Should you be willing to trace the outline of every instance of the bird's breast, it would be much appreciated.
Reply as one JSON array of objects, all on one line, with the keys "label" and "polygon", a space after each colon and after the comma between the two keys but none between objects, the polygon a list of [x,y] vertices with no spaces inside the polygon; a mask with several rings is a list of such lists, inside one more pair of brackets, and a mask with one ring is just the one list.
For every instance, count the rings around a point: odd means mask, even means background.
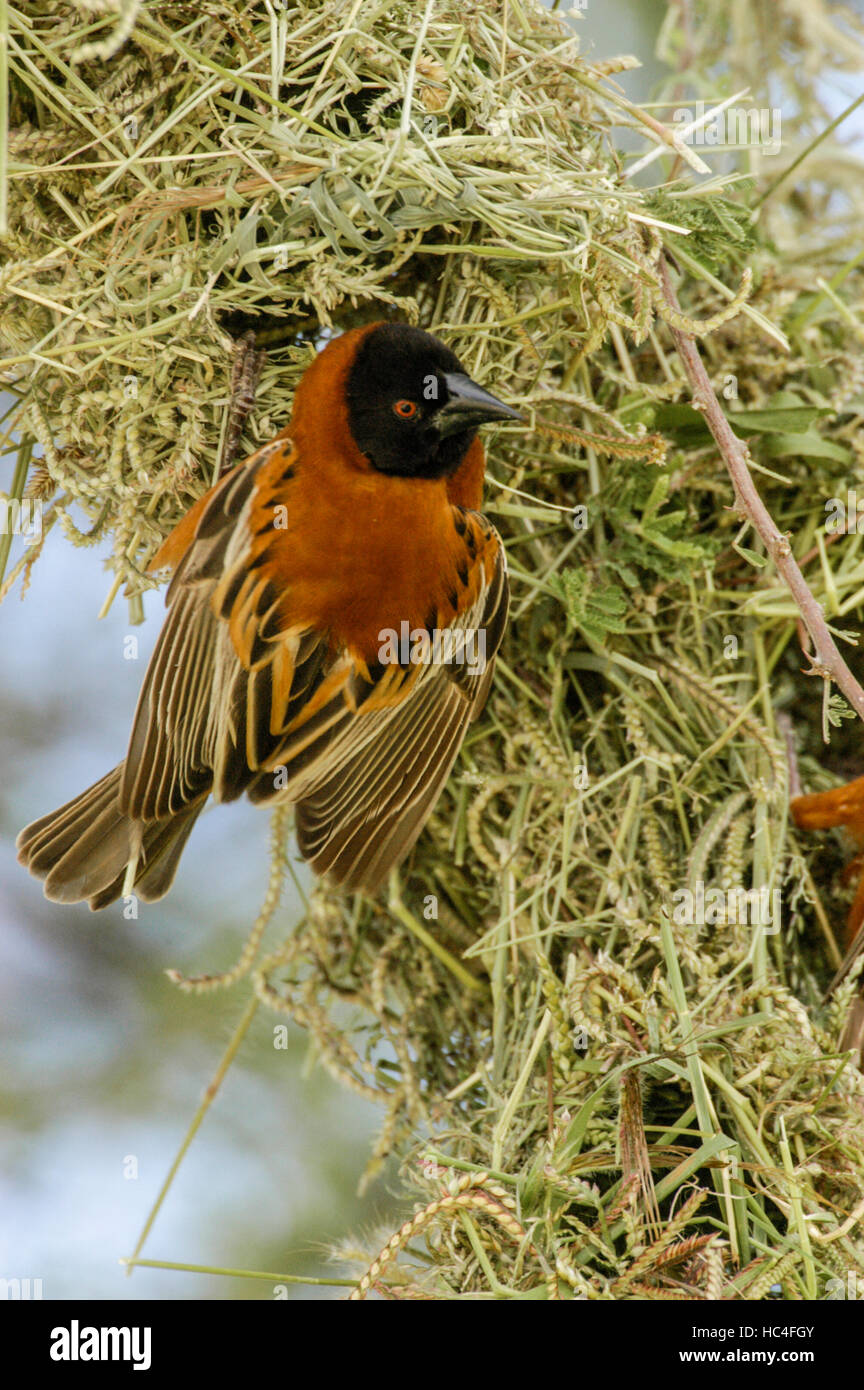
[{"label": "bird's breast", "polygon": [[482,577],[482,557],[461,513],[450,504],[444,480],[402,479],[364,473],[331,476],[325,468],[305,469],[300,463],[288,486],[271,488],[265,477],[258,491],[256,510],[272,510],[282,505],[269,532],[267,563],[285,593],[284,622],[329,631],[334,646],[356,651],[367,663],[376,661],[387,633],[410,629],[448,626],[457,612],[463,612],[475,600]]}]

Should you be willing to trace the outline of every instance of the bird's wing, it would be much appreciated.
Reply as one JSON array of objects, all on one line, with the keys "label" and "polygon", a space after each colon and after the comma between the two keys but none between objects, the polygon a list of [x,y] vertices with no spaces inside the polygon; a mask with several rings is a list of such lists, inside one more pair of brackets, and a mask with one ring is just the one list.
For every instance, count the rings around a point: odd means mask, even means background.
[{"label": "bird's wing", "polygon": [[491,577],[483,582],[474,604],[451,623],[456,652],[465,634],[482,632],[485,637],[485,664],[462,661],[420,667],[421,674],[402,700],[381,707],[381,689],[373,689],[352,720],[341,727],[295,786],[298,844],[318,874],[326,873],[345,887],[374,892],[390,868],[410,850],[421,831],[450,772],[468,726],[485,701],[506,620],[509,596],[503,547],[493,531],[496,554]]},{"label": "bird's wing", "polygon": [[[172,532],[154,564],[164,555],[178,561],[166,598],[169,610],[141,689],[120,787],[120,810],[132,819],[148,821],[179,813],[212,788],[220,801],[240,796],[283,735],[285,724],[323,678],[328,664],[326,633],[280,630],[278,611],[281,597],[262,571],[268,537],[255,536],[253,504],[265,468],[270,487],[290,476],[295,460],[291,446],[276,440],[225,476],[177,529],[182,545],[178,560]],[[272,511],[266,513],[272,537]]]}]

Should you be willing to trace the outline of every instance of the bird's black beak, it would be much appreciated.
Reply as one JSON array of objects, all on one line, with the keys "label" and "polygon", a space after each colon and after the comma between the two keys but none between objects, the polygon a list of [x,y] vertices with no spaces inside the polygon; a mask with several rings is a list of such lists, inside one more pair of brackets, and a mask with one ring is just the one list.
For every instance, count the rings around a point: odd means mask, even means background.
[{"label": "bird's black beak", "polygon": [[447,399],[432,417],[432,422],[440,437],[444,438],[463,431],[474,429],[482,423],[509,419],[522,420],[522,415],[486,391],[464,373],[446,373],[444,379],[448,394]]}]

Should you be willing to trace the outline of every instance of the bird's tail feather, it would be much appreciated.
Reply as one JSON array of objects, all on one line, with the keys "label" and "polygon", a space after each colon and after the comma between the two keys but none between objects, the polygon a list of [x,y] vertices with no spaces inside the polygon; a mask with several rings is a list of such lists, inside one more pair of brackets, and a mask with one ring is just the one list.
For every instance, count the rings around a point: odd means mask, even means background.
[{"label": "bird's tail feather", "polygon": [[187,838],[206,800],[206,795],[179,813],[153,822],[134,821],[120,811],[119,800],[123,763],[68,803],[22,829],[16,842],[19,859],[36,877],[45,879],[44,894],[52,901],[70,903],[88,899],[93,910],[106,906],[122,894],[129,862],[137,857],[133,892],[145,902],[156,901],[170,889]]}]

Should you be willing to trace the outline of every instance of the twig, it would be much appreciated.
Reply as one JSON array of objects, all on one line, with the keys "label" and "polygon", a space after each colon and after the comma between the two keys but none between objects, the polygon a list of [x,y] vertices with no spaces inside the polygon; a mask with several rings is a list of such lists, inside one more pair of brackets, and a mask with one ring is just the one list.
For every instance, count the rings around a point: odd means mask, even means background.
[{"label": "twig", "polygon": [[817,146],[821,143],[864,102],[864,92],[856,98],[826,127],[799,154],[767,187],[756,200],[755,207],[757,210],[776,190],[801,164]]},{"label": "twig", "polygon": [[776,717],[777,728],[783,739],[785,745],[787,761],[789,770],[789,794],[791,798],[801,794],[801,783],[798,765],[793,721],[787,711],[779,711]]},{"label": "twig", "polygon": [[[821,606],[810,591],[791,549],[788,537],[780,533],[757,491],[748,467],[749,451],[730,426],[712,386],[693,336],[684,330],[670,325],[674,340],[693,394],[693,407],[702,412],[731,478],[734,490],[734,508],[753,525],[795,600],[814,645],[814,656],[808,655],[812,668],[809,674],[820,675],[824,680],[833,679],[862,719],[864,715],[864,691],[845,663],[828,629]],[[677,314],[681,312],[666,260],[662,256],[659,264],[666,301]]]},{"label": "twig", "polygon": [[258,1010],[259,1000],[253,996],[248,1003],[227,1047],[198,1107],[145,1222],[131,1256],[124,1261],[127,1276],[131,1276],[133,1270],[140,1262],[138,1258],[147,1239],[183,1160],[211,1105]]},{"label": "twig", "polygon": [[228,419],[216,477],[220,477],[233,466],[244,424],[254,404],[259,379],[266,357],[266,351],[255,351],[255,331],[251,330],[243,334],[237,345],[237,354],[233,365]]}]

